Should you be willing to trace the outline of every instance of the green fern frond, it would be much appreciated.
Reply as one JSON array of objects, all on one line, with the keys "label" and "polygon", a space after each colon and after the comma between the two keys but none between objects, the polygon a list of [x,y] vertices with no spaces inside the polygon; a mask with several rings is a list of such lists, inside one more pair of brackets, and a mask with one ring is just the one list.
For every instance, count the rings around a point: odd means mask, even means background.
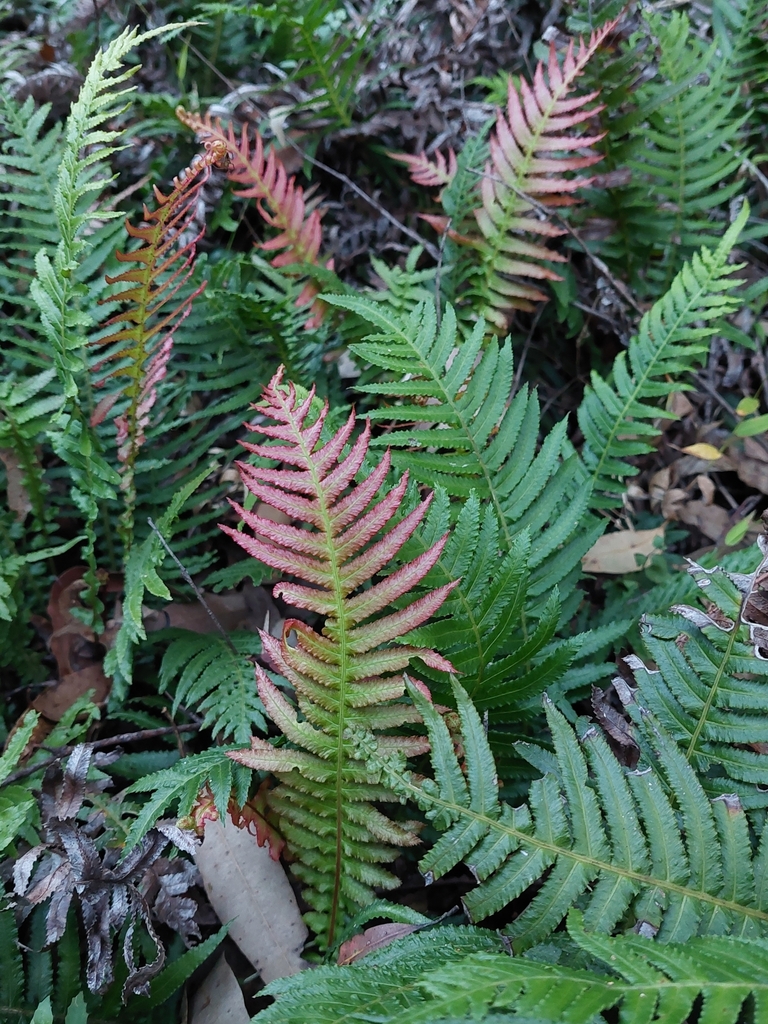
[{"label": "green fern frond", "polygon": [[746,1006],[762,1006],[768,996],[768,944],[735,938],[709,937],[662,945],[638,936],[605,937],[585,930],[582,915],[574,909],[568,919],[569,952],[590,961],[590,970],[534,957],[511,957],[493,944],[488,932],[484,949],[471,950],[472,943],[481,941],[475,928],[435,928],[397,941],[387,948],[385,956],[370,953],[361,964],[342,967],[325,967],[271,984],[266,990],[277,1002],[254,1017],[255,1024],[368,1024],[373,1018],[380,1024],[454,1024],[460,1020],[503,1024],[519,1020],[550,1024],[604,1024],[618,1013],[627,1024],[653,1020],[670,1024],[686,1024],[702,1002],[711,1018],[729,1024],[743,1021]]},{"label": "green fern frond", "polygon": [[[502,760],[509,760],[510,738],[502,727],[520,720],[521,712],[539,708],[541,694],[553,686],[578,674],[581,685],[612,675],[611,665],[594,664],[594,653],[623,637],[631,623],[619,620],[597,634],[585,633],[563,639],[557,636],[562,614],[558,587],[552,576],[534,579],[529,566],[531,542],[526,528],[515,535],[510,552],[500,557],[501,542],[498,523],[492,509],[483,507],[473,492],[463,504],[441,555],[422,583],[426,592],[458,578],[459,582],[440,610],[429,623],[409,634],[409,641],[442,651],[460,673],[463,685],[480,711],[491,711],[491,739]],[[438,487],[423,530],[403,548],[403,558],[415,557],[442,536],[451,527],[451,511],[447,493]],[[452,696],[441,675],[424,667],[437,700],[450,702]],[[550,559],[557,563],[559,552]]]},{"label": "green fern frond", "polygon": [[461,686],[453,684],[462,724],[463,772],[444,721],[413,687],[411,694],[428,728],[435,779],[421,782],[380,760],[371,762],[402,795],[414,799],[443,834],[419,865],[428,882],[442,876],[463,860],[479,882],[462,900],[472,920],[483,920],[533,888],[535,895],[507,929],[516,949],[525,949],[547,938],[575,903],[584,908],[586,928],[601,933],[643,922],[664,941],[684,941],[696,934],[763,935],[768,929],[768,901],[760,881],[768,855],[768,834],[753,856],[745,813],[736,797],[709,802],[696,775],[679,750],[648,715],[641,722],[650,760],[642,769],[628,774],[619,764],[595,727],[587,727],[579,739],[561,714],[545,699],[545,708],[556,756],[535,757],[532,762],[546,766],[545,774],[531,785],[528,802],[514,808],[499,801],[494,762],[481,719]]},{"label": "green fern frond", "polygon": [[254,658],[262,652],[258,636],[252,633],[230,633],[229,638],[236,651],[223,638],[215,634],[199,634],[185,631],[173,639],[163,657],[159,683],[162,690],[170,689],[174,696],[173,715],[181,704],[195,709],[203,716],[202,727],[212,729],[214,736],[221,741],[248,744],[253,731],[267,732],[263,706],[254,688]]},{"label": "green fern frond", "polygon": [[179,818],[188,815],[202,790],[208,787],[220,819],[225,817],[233,791],[237,806],[243,806],[247,800],[252,773],[226,756],[234,747],[214,747],[202,754],[187,756],[169,768],[163,769],[136,781],[124,792],[126,796],[138,793],[150,793],[149,797],[133,823],[126,839],[125,854],[133,849],[169,808],[173,808]]},{"label": "green fern frond", "polygon": [[434,305],[422,303],[407,319],[369,300],[325,294],[323,300],[356,313],[376,329],[364,341],[350,345],[355,356],[395,375],[395,380],[361,386],[361,391],[394,399],[393,403],[370,411],[372,421],[397,424],[399,428],[373,439],[371,444],[391,446],[393,466],[407,470],[418,482],[441,486],[452,496],[466,498],[472,490],[493,509],[499,524],[501,549],[508,553],[518,532],[528,528],[532,539],[529,563],[533,573],[531,591],[542,593],[564,580],[603,529],[602,524],[584,519],[590,496],[583,487],[578,493],[573,485],[580,468],[569,452],[565,420],[551,431],[537,452],[540,429],[538,399],[524,387],[510,400],[514,378],[511,341],[483,346],[484,325],[478,324],[468,338],[461,342],[453,309],[447,306],[438,329]]},{"label": "green fern frond", "polygon": [[500,940],[492,931],[472,927],[445,926],[416,932],[368,954],[363,961],[346,967],[324,966],[273,982],[265,991],[277,1000],[253,1019],[259,1024],[359,1024],[370,1024],[371,1020],[396,1022],[401,1015],[424,1001],[418,985],[420,980],[435,970],[457,965],[474,953],[498,954],[507,957]]},{"label": "green fern frond", "polygon": [[[727,56],[719,42],[705,43],[693,30],[686,14],[675,11],[668,15],[649,14],[641,30],[634,34],[597,74],[615,80],[615,89],[605,93],[607,108],[602,119],[608,134],[603,144],[608,170],[626,169],[631,174],[629,183],[594,195],[596,212],[617,225],[613,235],[599,246],[600,253],[617,272],[628,277],[638,292],[655,297],[665,291],[685,260],[704,245],[714,249],[719,239],[718,220],[725,219],[728,201],[744,190],[744,180],[737,174],[744,156],[742,142],[747,115],[739,96],[743,80],[736,55]],[[651,78],[642,73],[652,62],[658,70]]]},{"label": "green fern frond", "polygon": [[687,387],[683,375],[693,370],[708,350],[707,339],[716,332],[718,320],[738,307],[738,299],[734,293],[741,281],[733,276],[740,266],[729,264],[728,259],[749,214],[745,205],[714,251],[704,248],[680,271],[667,292],[643,317],[626,353],[621,353],[615,360],[610,384],[594,371],[577,414],[584,441],[581,454],[586,470],[584,482],[595,507],[611,507],[619,504],[625,478],[639,471],[629,460],[652,451],[652,442],[660,432],[654,422],[666,414],[652,401]]},{"label": "green fern frond", "polygon": [[[143,604],[146,591],[166,601],[171,601],[171,593],[157,572],[165,557],[165,550],[160,539],[155,531],[150,531],[149,536],[140,544],[134,545],[126,561],[125,567],[124,598],[122,607],[123,621],[104,662],[104,671],[113,678],[111,695],[113,700],[119,703],[125,697],[132,678],[133,647],[146,637],[143,621]],[[160,534],[167,539],[172,536],[181,510],[208,475],[209,469],[205,470],[176,488],[170,499],[170,503],[156,525]]]},{"label": "green fern frond", "polygon": [[765,629],[755,617],[755,602],[768,561],[765,537],[760,538],[763,559],[752,573],[733,573],[720,568],[707,570],[693,562],[688,571],[699,586],[703,608],[681,603],[670,608],[673,616],[644,616],[640,626],[643,642],[656,667],[650,670],[638,657],[627,658],[639,689],[634,701],[651,712],[674,739],[710,794],[736,794],[745,808],[768,807],[768,673]]}]

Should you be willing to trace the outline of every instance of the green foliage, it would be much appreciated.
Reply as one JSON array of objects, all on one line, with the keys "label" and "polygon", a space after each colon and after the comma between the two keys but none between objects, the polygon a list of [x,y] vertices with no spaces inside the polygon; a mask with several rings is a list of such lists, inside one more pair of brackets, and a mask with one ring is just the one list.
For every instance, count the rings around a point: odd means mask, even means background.
[{"label": "green foliage", "polygon": [[202,727],[211,729],[214,737],[225,742],[248,744],[252,731],[265,732],[266,726],[263,707],[254,687],[254,658],[262,652],[258,637],[250,633],[233,633],[228,636],[232,646],[221,637],[183,631],[173,639],[163,658],[160,674],[161,689],[172,689],[174,694],[173,715],[181,704],[194,708],[203,715]]},{"label": "green foliage", "polygon": [[366,299],[325,295],[323,300],[355,313],[376,329],[362,341],[351,345],[354,355],[396,377],[380,383],[361,385],[359,390],[395,400],[368,413],[372,421],[396,424],[398,428],[372,440],[373,445],[393,447],[392,464],[422,483],[439,484],[452,496],[466,498],[472,490],[493,509],[498,522],[502,550],[510,551],[515,533],[528,529],[533,540],[529,562],[541,593],[565,579],[602,531],[602,525],[585,518],[590,494],[573,486],[579,468],[566,437],[567,421],[560,422],[549,434],[537,453],[540,427],[538,400],[525,386],[509,401],[514,378],[511,342],[492,342],[483,350],[484,327],[481,322],[464,341],[459,340],[453,308],[447,307],[438,326],[433,303],[420,304],[407,318]]},{"label": "green foliage", "polygon": [[470,929],[441,928],[411,936],[353,966],[320,969],[272,984],[268,990],[278,1001],[253,1019],[259,1024],[304,1024],[310,1020],[323,1024],[368,1024],[373,1013],[380,1024],[449,1024],[461,1020],[501,1022],[534,1019],[539,1024],[594,1024],[614,1019],[612,1012],[620,1010],[622,1021],[658,1020],[670,1024],[686,1024],[702,1001],[708,1013],[729,1024],[737,1024],[751,1005],[761,1007],[768,991],[768,950],[764,941],[755,943],[733,938],[709,937],[661,946],[639,936],[610,938],[584,930],[582,914],[574,910],[567,921],[572,955],[590,959],[588,969],[545,959],[546,953],[561,953],[551,946],[540,958],[511,957],[486,939],[486,948],[468,949],[473,937],[480,948],[480,937]]},{"label": "green foliage", "polygon": [[707,340],[717,331],[718,321],[739,306],[735,291],[741,281],[732,275],[740,268],[727,261],[746,221],[749,209],[744,205],[739,216],[729,228],[714,252],[704,247],[678,274],[667,292],[641,320],[637,336],[632,339],[627,353],[621,353],[615,360],[610,384],[594,370],[578,411],[579,426],[584,436],[582,458],[587,471],[584,482],[596,507],[610,507],[620,504],[624,478],[637,474],[637,469],[629,460],[650,451],[659,431],[654,421],[665,414],[651,401],[688,387],[684,375],[701,362],[708,350]]},{"label": "green foliage", "polygon": [[231,747],[215,747],[205,753],[188,756],[173,766],[140,779],[125,790],[126,795],[141,793],[151,794],[133,823],[126,840],[126,852],[132,850],[154,824],[170,807],[174,808],[178,817],[184,817],[190,812],[201,790],[208,786],[212,794],[217,812],[222,819],[226,813],[233,790],[237,804],[241,806],[246,802],[251,774],[233,762],[227,755]]},{"label": "green foliage", "polygon": [[[32,794],[22,786],[7,786],[0,790],[0,852],[13,842],[21,828],[32,812],[35,805],[35,800]],[[0,758],[0,784],[4,782],[16,767],[20,758],[32,735],[39,716],[32,712],[28,712],[23,721],[12,737],[7,747]]]},{"label": "green foliage", "polygon": [[767,806],[768,760],[762,750],[767,742],[765,680],[768,670],[764,652],[764,627],[755,620],[756,608],[754,603],[766,565],[765,556],[753,572],[736,573],[720,568],[706,570],[694,562],[688,570],[700,589],[702,608],[683,603],[671,606],[672,615],[645,615],[641,627],[644,646],[656,667],[650,670],[637,656],[630,659],[638,689],[634,700],[653,714],[678,744],[687,761],[695,768],[707,792],[731,799],[726,794],[736,794],[746,809]]},{"label": "green foliage", "polygon": [[641,723],[648,761],[639,772],[625,772],[594,725],[583,730],[580,737],[546,698],[545,709],[555,755],[534,746],[520,751],[545,773],[531,784],[528,801],[515,808],[499,801],[494,762],[483,725],[464,689],[453,684],[461,721],[465,771],[461,767],[444,720],[414,687],[411,692],[428,728],[435,779],[421,782],[381,758],[371,762],[402,795],[414,799],[443,834],[419,865],[428,882],[441,877],[463,860],[479,883],[462,900],[473,922],[491,916],[534,886],[534,895],[506,931],[516,951],[526,949],[548,938],[575,903],[583,907],[586,928],[602,933],[643,922],[664,942],[683,942],[697,934],[763,935],[768,927],[768,905],[763,885],[768,835],[752,853],[746,816],[737,798],[710,802],[691,766],[649,715]]}]

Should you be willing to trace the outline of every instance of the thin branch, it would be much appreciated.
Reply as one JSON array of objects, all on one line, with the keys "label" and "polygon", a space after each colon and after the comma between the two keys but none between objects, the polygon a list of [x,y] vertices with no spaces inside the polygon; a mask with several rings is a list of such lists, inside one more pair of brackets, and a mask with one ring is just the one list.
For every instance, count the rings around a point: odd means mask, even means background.
[{"label": "thin branch", "polygon": [[[101,750],[108,749],[128,743],[152,739],[166,735],[199,730],[200,726],[195,723],[184,724],[136,731],[94,741],[87,744],[92,750]],[[19,770],[11,774],[0,782],[0,788],[4,787],[46,769],[74,750],[76,745],[70,745],[56,748],[57,754],[45,760]]]},{"label": "thin branch", "polygon": [[175,563],[180,571],[183,578],[193,590],[200,603],[205,610],[231,651],[239,658],[240,654],[229,636],[208,604],[203,593],[196,584],[187,570],[170,547],[168,543],[151,517],[148,517],[147,522],[160,541],[167,553]]}]

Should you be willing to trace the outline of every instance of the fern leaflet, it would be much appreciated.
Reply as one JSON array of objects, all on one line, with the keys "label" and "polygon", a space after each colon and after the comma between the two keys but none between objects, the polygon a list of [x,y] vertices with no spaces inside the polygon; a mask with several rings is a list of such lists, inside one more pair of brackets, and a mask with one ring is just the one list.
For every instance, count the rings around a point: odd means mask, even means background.
[{"label": "fern leaflet", "polygon": [[440,877],[464,860],[480,883],[463,898],[471,920],[479,921],[493,914],[533,886],[539,890],[507,930],[516,949],[525,949],[548,937],[578,899],[584,908],[586,925],[591,931],[610,932],[621,921],[644,921],[663,941],[684,941],[696,934],[759,935],[768,929],[768,903],[760,881],[768,855],[768,834],[753,857],[745,813],[737,798],[709,802],[695,774],[675,745],[648,716],[642,721],[650,760],[645,770],[626,774],[595,727],[586,729],[580,742],[562,715],[545,698],[545,708],[556,757],[539,750],[531,763],[546,766],[545,774],[531,785],[528,803],[514,808],[499,801],[494,763],[482,723],[466,692],[455,682],[466,762],[465,776],[444,721],[414,687],[410,692],[428,727],[435,778],[421,783],[382,758],[370,761],[401,794],[415,800],[444,834],[419,864],[428,881]]}]

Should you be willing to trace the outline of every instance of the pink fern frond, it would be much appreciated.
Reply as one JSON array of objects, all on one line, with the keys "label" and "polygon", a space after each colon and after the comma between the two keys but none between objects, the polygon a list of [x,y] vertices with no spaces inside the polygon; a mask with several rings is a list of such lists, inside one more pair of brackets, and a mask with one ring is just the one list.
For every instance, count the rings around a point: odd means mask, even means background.
[{"label": "pink fern frond", "polygon": [[[252,140],[247,124],[242,126],[239,137],[231,123],[225,129],[218,119],[191,113],[180,106],[176,108],[176,116],[204,142],[214,142],[225,149],[228,160],[227,175],[239,188],[235,196],[254,199],[259,214],[266,224],[279,233],[258,245],[263,251],[276,254],[270,261],[272,266],[279,268],[298,263],[319,264],[322,241],[321,210],[317,209],[315,199],[308,202],[304,189],[296,184],[295,175],[289,175],[272,147],[266,149],[259,132],[254,132]],[[310,306],[311,315],[304,327],[317,326],[322,320],[326,306],[315,300],[319,290],[310,282],[302,290],[296,301],[297,307]],[[332,260],[326,260],[325,267],[332,269]]]},{"label": "pink fern frond", "polygon": [[304,861],[300,867],[307,902],[316,909],[331,942],[338,916],[358,900],[367,900],[371,890],[363,886],[351,896],[340,881],[356,868],[344,867],[352,849],[361,850],[359,862],[374,870],[376,886],[393,887],[395,879],[376,865],[395,859],[398,846],[418,842],[415,832],[389,821],[372,803],[395,798],[385,787],[372,784],[366,760],[357,751],[355,736],[383,755],[424,753],[428,741],[421,735],[379,735],[419,721],[417,708],[405,702],[405,673],[416,658],[438,671],[453,672],[452,664],[435,651],[407,643],[407,634],[428,620],[441,606],[456,583],[408,599],[438,560],[447,538],[443,537],[417,557],[390,571],[390,566],[426,515],[431,495],[400,516],[408,487],[407,476],[388,489],[385,483],[390,464],[389,453],[358,484],[355,479],[369,454],[370,424],[354,437],[355,413],[329,438],[325,430],[329,406],[283,382],[282,367],[264,390],[263,399],[256,407],[261,419],[250,428],[268,440],[245,445],[257,457],[281,464],[274,468],[244,463],[239,466],[243,483],[253,496],[290,516],[292,522],[284,526],[232,502],[232,507],[245,530],[222,524],[221,529],[245,551],[290,578],[276,584],[273,593],[295,607],[319,614],[323,620],[321,629],[293,617],[285,620],[282,639],[260,632],[264,661],[291,685],[295,697],[286,696],[260,665],[256,667],[257,688],[266,712],[290,745],[277,750],[266,741],[254,740],[250,750],[231,753],[232,758],[250,767],[276,773],[281,784],[269,795],[290,851],[298,857],[307,840],[307,821],[319,833],[332,836],[325,858],[314,854],[310,874]]},{"label": "pink fern frond", "polygon": [[389,157],[408,166],[411,179],[417,184],[429,187],[443,187],[451,183],[457,172],[457,161],[455,152],[449,147],[447,163],[444,156],[440,151],[436,152],[434,161],[430,159],[423,150],[421,154],[416,155],[388,152]]},{"label": "pink fern frond", "polygon": [[593,104],[599,93],[572,94],[589,61],[617,23],[609,22],[593,33],[589,41],[570,42],[560,66],[554,42],[550,46],[548,61],[537,64],[532,87],[522,78],[517,86],[510,78],[506,113],[498,110],[496,127],[490,139],[490,156],[481,185],[482,207],[474,212],[482,237],[480,247],[485,274],[480,289],[487,302],[482,314],[499,328],[506,329],[513,309],[529,310],[547,297],[537,289],[507,277],[559,280],[559,274],[535,261],[564,261],[563,257],[545,245],[525,239],[525,235],[556,237],[565,232],[540,215],[536,201],[552,206],[569,206],[577,201],[574,193],[591,182],[591,178],[578,173],[600,161],[601,154],[588,151],[604,134],[582,134],[579,128],[603,108]]},{"label": "pink fern frond", "polygon": [[128,266],[120,274],[106,278],[108,284],[122,286],[101,302],[121,303],[126,307],[106,321],[113,331],[95,343],[107,352],[95,368],[96,372],[118,364],[95,381],[98,388],[110,381],[119,383],[98,405],[93,417],[94,424],[100,422],[119,398],[128,398],[127,406],[116,419],[118,455],[123,467],[123,488],[126,493],[126,539],[130,542],[130,513],[134,500],[134,465],[140,448],[144,444],[151,411],[156,401],[158,384],[166,375],[175,333],[190,311],[193,301],[203,290],[204,284],[190,292],[184,290],[193,272],[197,245],[206,228],[198,223],[197,208],[201,190],[225,154],[222,147],[212,141],[174,181],[172,191],[166,196],[155,187],[156,209],[144,208],[144,221],[139,227],[126,222],[127,234],[142,244],[128,253],[116,252],[117,261]]}]

